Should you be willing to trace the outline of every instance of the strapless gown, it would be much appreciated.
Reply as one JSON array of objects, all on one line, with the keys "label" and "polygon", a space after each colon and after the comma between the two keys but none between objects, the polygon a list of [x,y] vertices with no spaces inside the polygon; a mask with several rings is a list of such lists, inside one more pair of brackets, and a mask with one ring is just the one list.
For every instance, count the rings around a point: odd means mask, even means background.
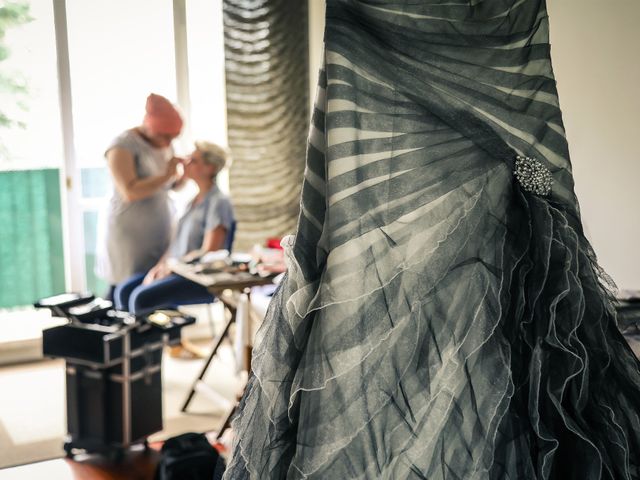
[{"label": "strapless gown", "polygon": [[545,0],[327,0],[324,61],[310,131],[298,229],[285,245],[289,271],[274,297],[257,338],[252,374],[234,426],[236,438],[225,479],[426,479],[431,480],[640,479],[640,373],[638,361],[617,328],[610,278],[600,269],[583,231],[550,55]]}]

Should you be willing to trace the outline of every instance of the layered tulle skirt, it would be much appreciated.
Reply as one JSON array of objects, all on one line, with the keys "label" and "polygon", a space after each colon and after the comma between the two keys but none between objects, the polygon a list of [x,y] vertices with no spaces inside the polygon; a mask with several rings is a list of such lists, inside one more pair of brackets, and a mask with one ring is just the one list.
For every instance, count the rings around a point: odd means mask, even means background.
[{"label": "layered tulle skirt", "polygon": [[[256,340],[252,374],[234,426],[236,441],[226,478],[287,479],[640,479],[640,373],[637,360],[617,329],[608,278],[598,267],[592,249],[583,235],[549,56],[546,12],[543,1],[411,2],[329,0],[324,60],[310,133],[300,215],[296,236],[285,240],[289,272],[275,294]],[[514,176],[518,155],[534,168]],[[550,193],[535,186],[552,180]]]}]

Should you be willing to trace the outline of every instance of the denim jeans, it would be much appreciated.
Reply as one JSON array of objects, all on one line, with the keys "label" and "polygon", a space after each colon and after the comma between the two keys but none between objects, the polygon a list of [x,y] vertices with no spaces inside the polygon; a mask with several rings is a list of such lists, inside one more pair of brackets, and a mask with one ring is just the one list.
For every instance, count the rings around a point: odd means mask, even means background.
[{"label": "denim jeans", "polygon": [[117,309],[131,312],[137,315],[145,314],[157,309],[168,308],[174,308],[180,305],[207,303],[213,302],[215,297],[207,291],[206,287],[174,274],[146,285],[141,285],[146,273],[138,273],[117,286],[114,293],[115,305]]}]

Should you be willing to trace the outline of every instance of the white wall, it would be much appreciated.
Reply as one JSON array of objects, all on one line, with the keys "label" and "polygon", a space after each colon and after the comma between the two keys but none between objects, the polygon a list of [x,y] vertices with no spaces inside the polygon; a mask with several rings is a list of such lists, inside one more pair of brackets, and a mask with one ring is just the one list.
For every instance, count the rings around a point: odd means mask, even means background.
[{"label": "white wall", "polygon": [[640,82],[640,0],[548,0],[551,31],[552,56],[574,171],[576,190],[581,206],[584,225],[602,266],[622,288],[640,289],[640,139],[640,98],[638,91]]},{"label": "white wall", "polygon": [[[574,171],[577,192],[587,234],[593,245],[601,265],[617,283],[621,289],[640,289],[640,92],[640,5],[640,0],[548,0],[551,31],[552,56]],[[314,92],[321,56],[324,19],[324,0],[309,0],[310,64],[311,92]]]},{"label": "white wall", "polygon": [[308,24],[309,38],[309,76],[310,92],[309,96],[312,106],[315,99],[315,94],[317,83],[319,70],[322,65],[323,41],[324,28],[325,0],[308,0],[309,12],[309,20]]}]

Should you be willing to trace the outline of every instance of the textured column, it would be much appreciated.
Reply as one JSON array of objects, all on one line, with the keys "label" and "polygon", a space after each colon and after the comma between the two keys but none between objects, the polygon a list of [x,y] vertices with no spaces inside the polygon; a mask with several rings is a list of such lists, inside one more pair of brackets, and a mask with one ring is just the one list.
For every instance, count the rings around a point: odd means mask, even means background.
[{"label": "textured column", "polygon": [[246,250],[256,243],[263,243],[266,237],[281,236],[294,232],[299,208],[299,197],[305,161],[306,138],[308,126],[308,57],[307,2],[300,0],[224,0],[224,30],[228,135],[233,161],[230,171],[230,190],[238,222],[234,250]]}]

